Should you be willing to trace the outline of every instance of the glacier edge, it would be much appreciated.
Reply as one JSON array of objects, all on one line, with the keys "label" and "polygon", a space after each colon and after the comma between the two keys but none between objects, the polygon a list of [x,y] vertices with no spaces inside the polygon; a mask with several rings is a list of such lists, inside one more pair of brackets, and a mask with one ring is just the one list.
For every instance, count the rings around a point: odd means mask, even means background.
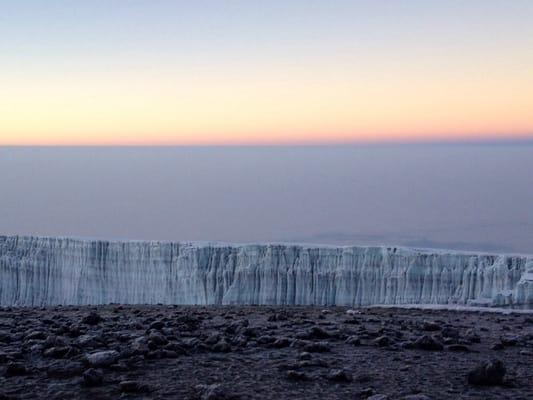
[{"label": "glacier edge", "polygon": [[241,245],[143,241],[113,241],[42,237],[0,236],[0,306],[76,305],[117,303],[132,304],[203,304],[338,305],[351,306],[419,304],[509,307],[533,309],[533,255],[499,255],[392,247],[324,246],[281,244],[245,244]]}]

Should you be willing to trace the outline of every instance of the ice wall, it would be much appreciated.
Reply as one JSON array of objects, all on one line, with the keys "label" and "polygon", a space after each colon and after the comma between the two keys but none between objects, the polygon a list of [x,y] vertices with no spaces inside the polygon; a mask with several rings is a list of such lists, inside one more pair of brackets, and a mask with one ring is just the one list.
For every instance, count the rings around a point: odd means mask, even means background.
[{"label": "ice wall", "polygon": [[271,244],[257,245],[236,245],[153,242],[119,242],[54,238],[0,236],[0,305],[31,305],[129,303],[216,304],[313,304],[317,305],[444,304],[533,307],[533,257],[479,254],[386,247],[339,247]]}]

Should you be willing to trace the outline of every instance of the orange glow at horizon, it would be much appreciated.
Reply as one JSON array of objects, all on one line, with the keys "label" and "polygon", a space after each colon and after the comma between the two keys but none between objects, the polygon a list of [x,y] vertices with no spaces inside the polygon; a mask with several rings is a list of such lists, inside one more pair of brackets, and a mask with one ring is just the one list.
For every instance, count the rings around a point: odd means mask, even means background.
[{"label": "orange glow at horizon", "polygon": [[533,80],[526,69],[479,77],[474,71],[450,72],[426,75],[399,70],[396,76],[381,71],[361,71],[357,74],[311,73],[287,76],[269,71],[251,76],[206,76],[201,79],[176,78],[171,74],[158,78],[135,75],[85,76],[68,79],[57,76],[1,82],[3,90],[0,94],[0,145],[188,145],[307,144],[359,142],[450,141],[496,139],[533,138]]},{"label": "orange glow at horizon", "polygon": [[314,133],[251,135],[225,135],[222,139],[221,135],[211,135],[205,134],[194,137],[190,135],[168,135],[154,139],[142,134],[117,137],[117,135],[88,136],[75,139],[51,135],[45,140],[29,137],[22,140],[16,138],[10,141],[2,139],[0,146],[241,146],[256,145],[261,146],[308,145],[366,144],[423,143],[447,143],[477,141],[533,140],[533,133],[528,132],[483,134],[464,132],[429,134],[423,132],[414,134],[394,133],[355,134],[347,133]]}]

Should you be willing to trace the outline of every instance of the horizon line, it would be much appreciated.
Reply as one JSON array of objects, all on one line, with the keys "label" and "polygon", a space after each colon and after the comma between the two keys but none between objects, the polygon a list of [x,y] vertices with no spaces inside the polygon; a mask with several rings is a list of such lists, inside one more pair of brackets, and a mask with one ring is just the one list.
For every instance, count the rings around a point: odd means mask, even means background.
[{"label": "horizon line", "polygon": [[423,145],[533,145],[533,133],[530,135],[523,135],[508,137],[500,137],[478,138],[473,137],[442,139],[444,138],[428,139],[411,139],[361,140],[290,141],[276,141],[270,142],[264,141],[252,142],[230,142],[182,143],[176,142],[160,143],[156,142],[136,143],[127,142],[121,143],[92,143],[88,142],[84,143],[8,143],[4,144],[0,142],[0,148],[177,148],[181,147],[186,148],[197,148],[220,147],[234,148],[259,147],[328,147],[351,146],[367,146],[371,147],[390,146]]}]

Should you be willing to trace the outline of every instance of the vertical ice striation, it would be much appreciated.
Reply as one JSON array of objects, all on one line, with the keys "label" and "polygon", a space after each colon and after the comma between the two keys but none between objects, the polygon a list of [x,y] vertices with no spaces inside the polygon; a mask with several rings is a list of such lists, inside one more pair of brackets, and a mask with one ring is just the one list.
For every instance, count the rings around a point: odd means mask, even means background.
[{"label": "vertical ice striation", "polygon": [[272,244],[256,245],[236,245],[153,242],[125,242],[32,237],[0,236],[0,305],[104,304],[111,303],[236,304],[364,305],[385,304],[448,304],[502,306],[533,308],[533,257],[462,253],[387,247],[338,247]]}]

